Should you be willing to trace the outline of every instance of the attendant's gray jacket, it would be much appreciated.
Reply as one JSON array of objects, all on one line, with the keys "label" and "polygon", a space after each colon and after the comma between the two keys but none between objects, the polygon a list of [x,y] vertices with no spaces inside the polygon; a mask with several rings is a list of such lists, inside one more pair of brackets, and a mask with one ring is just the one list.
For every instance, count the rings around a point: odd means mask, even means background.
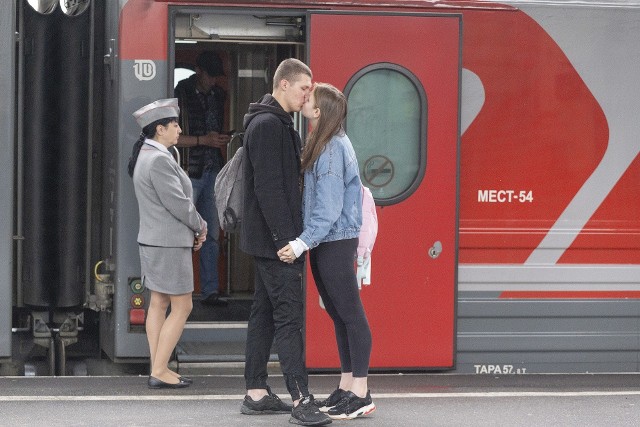
[{"label": "attendant's gray jacket", "polygon": [[138,202],[140,221],[139,226],[138,243],[151,246],[168,247],[192,247],[194,243],[194,234],[203,232],[206,223],[198,213],[192,201],[193,190],[190,180],[171,155],[159,149],[148,144],[143,144],[138,157],[133,176],[134,189]]}]

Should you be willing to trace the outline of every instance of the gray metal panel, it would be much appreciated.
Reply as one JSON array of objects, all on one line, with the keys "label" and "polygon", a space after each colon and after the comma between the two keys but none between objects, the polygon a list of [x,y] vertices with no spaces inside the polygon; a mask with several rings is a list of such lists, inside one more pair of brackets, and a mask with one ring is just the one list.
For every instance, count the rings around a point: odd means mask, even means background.
[{"label": "gray metal panel", "polygon": [[142,84],[142,89],[138,88],[133,72],[133,61],[121,63],[118,50],[120,10],[126,5],[126,0],[119,0],[118,5],[113,2],[106,2],[106,16],[109,20],[105,27],[105,54],[109,55],[105,72],[104,139],[105,143],[104,150],[103,215],[104,221],[102,233],[105,237],[101,245],[102,256],[111,262],[115,270],[113,276],[115,288],[112,311],[100,313],[100,347],[113,360],[126,360],[149,357],[148,344],[144,330],[129,331],[130,292],[128,284],[130,278],[140,276],[139,257],[137,246],[138,212],[132,182],[127,173],[128,159],[131,153],[131,148],[141,132],[131,114],[138,108],[155,99],[166,97],[166,71],[152,82],[162,81],[161,88],[162,96],[157,96],[148,88],[154,84]]},{"label": "gray metal panel", "polygon": [[533,334],[495,333],[467,334],[458,338],[459,351],[490,352],[496,352],[503,349],[509,352],[549,352],[556,351],[560,352],[621,351],[639,351],[638,334],[628,333],[600,333],[596,332],[566,333],[541,332]]},{"label": "gray metal panel", "polygon": [[[586,331],[597,331],[614,334],[621,333],[634,334],[639,322],[636,317],[593,317],[577,316],[564,318],[544,317],[528,318],[530,317],[516,318],[510,318],[507,320],[510,333],[517,334],[531,333],[532,330],[539,331],[538,333],[552,335],[559,334],[575,334],[579,335]],[[465,318],[458,321],[459,328],[464,330],[466,334],[482,334],[494,330],[497,322],[495,318]]]},{"label": "gray metal panel", "polygon": [[[117,44],[120,10],[120,5],[116,11],[114,2],[106,2],[105,6],[104,63],[103,123],[102,138],[103,143],[102,186],[101,212],[102,216],[101,226],[100,256],[113,264],[116,249],[114,239],[114,234],[116,222],[115,213],[116,199],[115,201],[117,164],[116,160],[119,147],[115,142],[118,136],[117,129],[118,117],[117,70],[115,65],[117,60]],[[100,313],[100,347],[112,360],[115,356],[115,315],[112,311]],[[110,269],[114,268],[111,264]]]},{"label": "gray metal panel", "polygon": [[564,352],[516,352],[500,353],[496,352],[470,353],[460,353],[457,357],[457,373],[494,374],[521,374],[544,373],[598,373],[621,372],[637,372],[638,366],[638,353],[634,351]]},{"label": "gray metal panel", "polygon": [[540,291],[634,291],[640,289],[640,265],[615,265],[595,264],[573,265],[556,264],[546,265],[489,265],[473,264],[459,266],[459,291],[464,292]]},{"label": "gray metal panel", "polygon": [[586,372],[638,372],[640,368],[640,300],[529,300],[483,299],[477,296],[473,298],[460,298],[458,309],[458,358],[457,371],[462,372],[483,373],[502,365],[512,366],[530,373]]},{"label": "gray metal panel", "polygon": [[459,310],[459,319],[470,318],[506,318],[510,319],[517,318],[542,318],[547,317],[556,319],[562,317],[630,317],[636,318],[640,313],[640,301],[636,300],[546,300],[542,301],[497,299],[493,300],[473,300],[462,297],[460,301]]},{"label": "gray metal panel", "polygon": [[15,31],[16,1],[3,5],[3,11],[0,15],[0,58],[4,58],[0,62],[0,92],[4,98],[0,106],[0,137],[0,184],[0,231],[0,326],[0,358],[11,357],[12,295],[13,283],[12,279],[13,265],[13,201],[14,181],[13,177],[14,169],[14,147],[15,125],[14,115],[15,97]]},{"label": "gray metal panel", "polygon": [[588,372],[638,372],[640,368],[640,299],[517,299],[499,298],[502,292],[517,291],[637,291],[640,266],[634,265],[465,265],[459,267],[458,340],[458,372],[486,373],[487,366],[512,365],[531,373]]}]

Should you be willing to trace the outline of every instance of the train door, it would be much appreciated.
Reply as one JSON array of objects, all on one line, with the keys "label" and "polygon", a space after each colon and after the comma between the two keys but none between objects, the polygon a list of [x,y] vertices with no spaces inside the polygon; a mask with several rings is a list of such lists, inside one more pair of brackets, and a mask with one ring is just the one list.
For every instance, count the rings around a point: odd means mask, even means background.
[{"label": "train door", "polygon": [[[378,205],[379,231],[372,257],[372,286],[362,288],[361,294],[373,335],[372,368],[412,367],[417,368],[450,368],[454,366],[455,342],[455,307],[457,252],[457,202],[461,52],[461,17],[457,15],[328,13],[311,12],[307,18],[309,64],[314,73],[314,80],[332,83],[345,92],[348,99],[347,131],[357,153],[363,183],[371,189]],[[311,274],[307,271],[306,359],[308,368],[334,368],[339,366],[332,324],[322,307]]]}]

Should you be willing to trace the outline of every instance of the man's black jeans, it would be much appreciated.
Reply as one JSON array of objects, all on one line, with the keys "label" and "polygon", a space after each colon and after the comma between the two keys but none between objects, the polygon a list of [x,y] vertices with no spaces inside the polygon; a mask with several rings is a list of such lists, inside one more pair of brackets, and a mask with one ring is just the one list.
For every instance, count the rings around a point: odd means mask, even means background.
[{"label": "man's black jeans", "polygon": [[279,260],[259,257],[255,257],[255,292],[249,320],[246,345],[245,377],[247,389],[266,389],[268,376],[267,367],[271,347],[274,341],[288,391],[294,401],[308,394],[308,376],[304,362],[304,353],[302,332],[303,318],[303,306],[302,275],[304,263],[287,264]]}]

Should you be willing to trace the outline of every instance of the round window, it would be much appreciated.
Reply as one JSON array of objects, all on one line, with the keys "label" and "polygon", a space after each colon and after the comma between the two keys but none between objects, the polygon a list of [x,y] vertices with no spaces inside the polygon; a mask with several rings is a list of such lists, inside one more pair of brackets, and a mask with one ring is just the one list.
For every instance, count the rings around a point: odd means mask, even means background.
[{"label": "round window", "polygon": [[348,112],[346,122],[347,132],[356,152],[363,184],[371,189],[377,204],[382,205],[394,204],[409,197],[418,186],[423,177],[426,166],[426,126],[427,108],[426,95],[419,81],[410,71],[396,64],[386,63],[378,63],[366,67],[354,75],[344,89],[348,100]]}]

